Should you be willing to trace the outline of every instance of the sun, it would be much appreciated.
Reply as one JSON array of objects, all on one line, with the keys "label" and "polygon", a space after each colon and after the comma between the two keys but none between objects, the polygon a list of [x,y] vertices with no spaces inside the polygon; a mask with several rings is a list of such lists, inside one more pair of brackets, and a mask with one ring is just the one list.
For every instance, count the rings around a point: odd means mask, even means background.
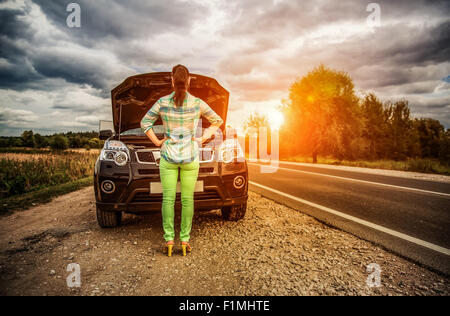
[{"label": "sun", "polygon": [[279,130],[282,125],[283,125],[284,121],[284,117],[282,113],[280,111],[276,110],[271,110],[268,114],[268,120],[271,128],[275,130]]}]

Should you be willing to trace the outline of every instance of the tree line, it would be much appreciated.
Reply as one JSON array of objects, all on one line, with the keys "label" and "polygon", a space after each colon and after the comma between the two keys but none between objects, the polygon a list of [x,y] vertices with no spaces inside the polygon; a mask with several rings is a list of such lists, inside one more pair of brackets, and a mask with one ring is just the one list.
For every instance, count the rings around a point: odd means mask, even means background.
[{"label": "tree line", "polygon": [[98,132],[93,131],[91,132],[78,132],[56,133],[52,135],[44,136],[38,133],[34,134],[32,130],[22,132],[21,137],[0,137],[0,148],[13,147],[40,148],[49,148],[57,150],[63,150],[71,148],[83,148],[87,149],[96,148],[102,148],[105,143],[98,138]]},{"label": "tree line", "polygon": [[406,99],[394,101],[382,101],[373,93],[369,93],[361,97],[356,94],[353,82],[347,73],[328,68],[321,64],[303,77],[291,85],[288,98],[280,108],[286,120],[280,130],[280,156],[291,157],[299,155],[311,155],[315,163],[318,155],[331,156],[340,160],[354,160],[358,159],[371,160],[385,159],[400,160],[405,160],[409,158],[425,158],[438,159],[447,166],[450,162],[450,130],[445,128],[438,120],[427,118],[411,118],[409,104]]}]

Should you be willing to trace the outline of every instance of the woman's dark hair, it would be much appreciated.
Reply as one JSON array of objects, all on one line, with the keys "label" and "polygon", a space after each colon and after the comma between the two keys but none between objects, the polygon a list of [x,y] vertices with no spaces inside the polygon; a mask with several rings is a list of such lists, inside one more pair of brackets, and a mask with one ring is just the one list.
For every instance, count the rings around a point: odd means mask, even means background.
[{"label": "woman's dark hair", "polygon": [[189,71],[187,67],[183,65],[179,64],[175,66],[174,66],[172,70],[172,75],[175,75],[177,71],[177,69],[183,69],[185,70],[187,75],[189,76]]},{"label": "woman's dark hair", "polygon": [[177,106],[181,106],[186,96],[187,89],[189,85],[189,71],[186,66],[180,65],[176,65],[172,70],[172,74],[174,87],[175,91],[175,102]]}]

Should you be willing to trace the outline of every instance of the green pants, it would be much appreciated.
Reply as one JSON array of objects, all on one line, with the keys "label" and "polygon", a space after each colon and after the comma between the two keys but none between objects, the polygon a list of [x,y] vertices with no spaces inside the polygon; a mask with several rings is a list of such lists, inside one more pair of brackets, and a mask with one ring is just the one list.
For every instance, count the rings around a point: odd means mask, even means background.
[{"label": "green pants", "polygon": [[178,179],[178,174],[180,169],[181,199],[182,208],[181,215],[180,241],[189,241],[194,211],[194,193],[199,171],[199,162],[198,160],[185,164],[176,164],[168,162],[161,156],[159,168],[160,170],[160,175],[163,191],[162,214],[162,218],[164,234],[164,239],[167,241],[171,241],[175,239],[174,224],[174,209],[176,197],[176,191]]}]

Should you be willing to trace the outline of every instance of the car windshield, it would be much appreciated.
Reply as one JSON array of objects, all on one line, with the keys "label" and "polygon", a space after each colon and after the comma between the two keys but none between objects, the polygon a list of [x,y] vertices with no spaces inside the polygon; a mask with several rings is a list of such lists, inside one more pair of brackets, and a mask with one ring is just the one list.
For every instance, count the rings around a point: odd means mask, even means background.
[{"label": "car windshield", "polygon": [[[145,136],[141,128],[138,128],[134,129],[128,130],[122,133],[121,132],[121,136]],[[157,125],[153,126],[153,129],[156,134],[162,134],[164,133],[164,129],[163,125]]]}]

